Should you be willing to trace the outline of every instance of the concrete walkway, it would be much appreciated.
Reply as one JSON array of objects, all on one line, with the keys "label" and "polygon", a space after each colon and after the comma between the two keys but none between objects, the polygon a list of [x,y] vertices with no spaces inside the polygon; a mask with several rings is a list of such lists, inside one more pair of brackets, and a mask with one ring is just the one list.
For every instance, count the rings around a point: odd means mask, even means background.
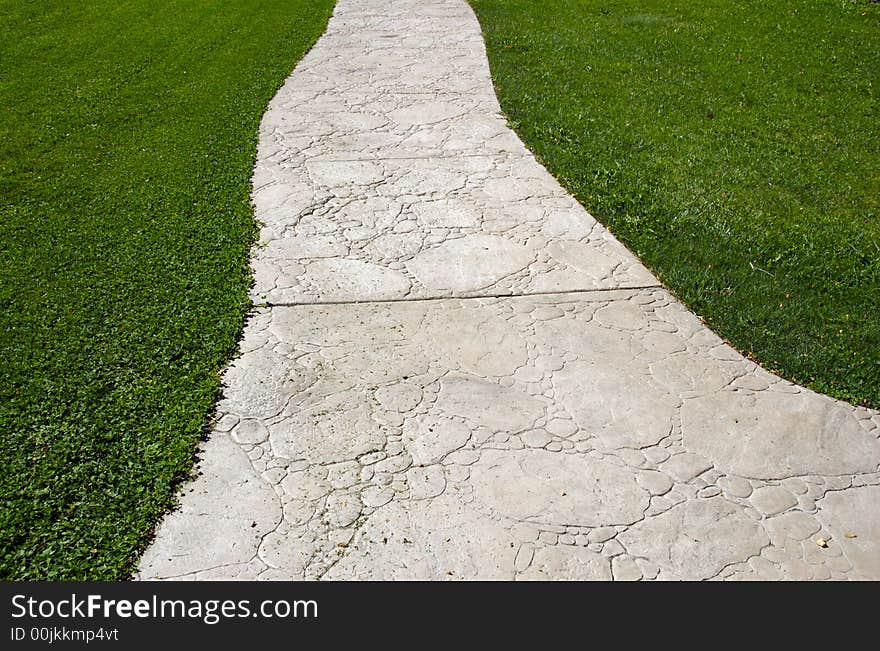
[{"label": "concrete walkway", "polygon": [[203,448],[199,477],[184,487],[180,509],[166,518],[141,563],[139,578],[240,579],[548,579],[880,578],[880,414],[815,394],[764,371],[726,345],[669,295],[643,266],[556,183],[506,126],[493,91],[479,25],[464,0],[340,0],[327,31],[273,100],[263,121],[253,194],[263,238],[254,253],[256,311],[245,329],[241,355],[225,373],[225,393],[211,437]]}]

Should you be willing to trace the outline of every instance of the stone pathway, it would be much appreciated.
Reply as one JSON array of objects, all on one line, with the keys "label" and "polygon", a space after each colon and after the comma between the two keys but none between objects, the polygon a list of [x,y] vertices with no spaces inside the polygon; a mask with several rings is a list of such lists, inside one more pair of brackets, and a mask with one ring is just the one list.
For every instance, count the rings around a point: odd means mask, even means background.
[{"label": "stone pathway", "polygon": [[199,477],[183,488],[181,508],[166,518],[140,564],[140,579],[685,579],[880,579],[880,414],[830,399],[780,379],[741,357],[670,296],[644,267],[556,183],[506,126],[493,91],[479,25],[464,0],[340,0],[326,32],[273,100],[263,122],[253,195],[263,235],[254,255],[256,312],[246,326],[241,355],[228,369],[215,427],[202,452]]}]

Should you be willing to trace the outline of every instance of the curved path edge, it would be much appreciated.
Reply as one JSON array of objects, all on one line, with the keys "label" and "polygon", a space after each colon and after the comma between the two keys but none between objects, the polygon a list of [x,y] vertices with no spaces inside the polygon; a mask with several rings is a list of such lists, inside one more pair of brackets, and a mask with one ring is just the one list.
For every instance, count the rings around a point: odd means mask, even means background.
[{"label": "curved path edge", "polygon": [[253,196],[262,236],[253,254],[255,311],[245,328],[240,357],[229,366],[211,435],[201,448],[200,474],[182,489],[179,509],[165,517],[137,572],[140,579],[880,579],[880,416],[787,382],[744,359],[674,299],[634,257],[561,188],[506,125],[494,94],[479,23],[464,0],[339,0],[326,32],[273,99],[262,122]]}]

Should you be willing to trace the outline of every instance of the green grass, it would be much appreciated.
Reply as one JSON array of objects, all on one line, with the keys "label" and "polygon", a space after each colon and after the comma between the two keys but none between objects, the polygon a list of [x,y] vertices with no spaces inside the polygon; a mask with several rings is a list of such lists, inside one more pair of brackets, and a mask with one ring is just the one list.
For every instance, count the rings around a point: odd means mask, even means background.
[{"label": "green grass", "polygon": [[502,107],[525,142],[581,203],[642,258],[665,283],[723,337],[785,377],[852,402],[880,407],[880,4],[863,0],[791,0],[784,2],[717,0],[472,0],[485,33],[492,71]]},{"label": "green grass", "polygon": [[218,372],[232,355],[247,306],[247,253],[256,231],[248,194],[259,120],[269,99],[299,58],[322,32],[333,4],[331,0],[39,0],[0,0],[0,439],[2,462],[0,477],[0,579],[115,579],[127,576],[159,516],[172,502],[173,485],[190,471],[195,447],[219,387]]}]

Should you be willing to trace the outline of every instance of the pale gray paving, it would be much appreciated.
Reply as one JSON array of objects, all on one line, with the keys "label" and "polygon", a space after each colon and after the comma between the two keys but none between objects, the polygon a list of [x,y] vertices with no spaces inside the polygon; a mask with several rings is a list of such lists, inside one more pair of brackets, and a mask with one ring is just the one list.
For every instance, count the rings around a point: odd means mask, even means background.
[{"label": "pale gray paving", "polygon": [[382,2],[340,2],[324,36],[300,64],[272,102],[263,120],[253,194],[257,215],[264,225],[253,262],[256,280],[253,296],[256,303],[303,303],[518,294],[656,285],[651,274],[574,200],[532,156],[506,124],[495,97],[479,27],[468,6],[460,1]]},{"label": "pale gray paving", "polygon": [[263,234],[254,255],[256,310],[245,329],[240,356],[229,367],[211,436],[203,446],[198,477],[183,488],[180,509],[168,515],[140,563],[140,579],[880,579],[880,413],[839,402],[786,382],[741,357],[670,296],[635,258],[558,186],[506,126],[495,99],[478,24],[469,7],[461,0],[340,0],[326,32],[271,103],[262,126],[253,195]]}]

